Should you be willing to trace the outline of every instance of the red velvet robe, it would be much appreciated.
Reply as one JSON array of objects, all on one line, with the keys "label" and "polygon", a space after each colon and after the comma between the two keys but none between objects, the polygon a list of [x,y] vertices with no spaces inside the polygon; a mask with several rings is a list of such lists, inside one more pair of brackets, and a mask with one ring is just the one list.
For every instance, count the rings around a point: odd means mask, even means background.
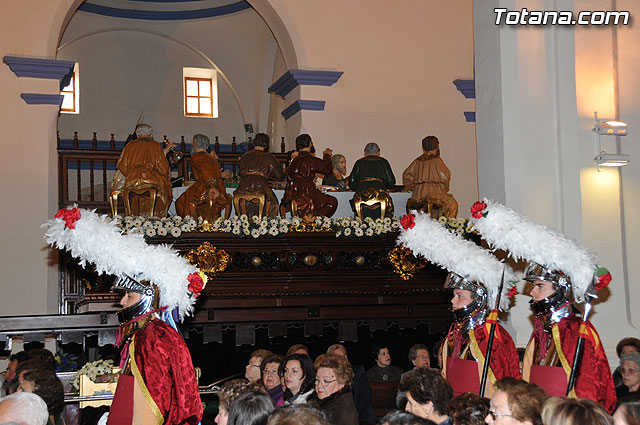
[{"label": "red velvet robe", "polygon": [[[610,367],[598,333],[590,322],[587,322],[583,352],[576,378],[575,390],[570,396],[581,398],[587,398],[602,404],[604,408],[611,412],[615,409],[616,401],[616,395]],[[562,382],[566,390],[574,357],[577,343],[580,332],[581,319],[573,314],[552,325],[552,332],[548,336],[550,343],[550,349],[555,349],[558,354],[558,362],[557,367],[563,369],[565,373],[562,377],[566,380]],[[523,376],[524,380],[530,380],[532,366],[540,363],[536,359],[540,347],[541,339],[545,335],[534,331],[527,347],[523,367]],[[537,382],[546,389],[544,382]],[[543,320],[536,317],[536,321]],[[541,329],[540,324],[536,328]]]}]

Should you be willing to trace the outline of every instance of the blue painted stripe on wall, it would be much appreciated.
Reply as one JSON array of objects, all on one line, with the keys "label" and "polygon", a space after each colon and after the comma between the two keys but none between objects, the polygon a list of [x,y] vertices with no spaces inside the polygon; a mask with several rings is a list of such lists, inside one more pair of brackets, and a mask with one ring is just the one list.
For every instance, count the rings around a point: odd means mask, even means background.
[{"label": "blue painted stripe on wall", "polygon": [[288,107],[284,109],[281,113],[287,120],[301,110],[307,110],[320,111],[324,110],[326,101],[312,100],[297,100]]},{"label": "blue painted stripe on wall", "polygon": [[475,80],[466,80],[458,79],[453,81],[453,83],[456,87],[458,91],[459,91],[463,94],[465,98],[475,98]]},{"label": "blue painted stripe on wall", "polygon": [[64,97],[62,95],[54,94],[23,93],[19,96],[28,104],[31,105],[55,105],[60,106],[62,103]]},{"label": "blue painted stripe on wall", "polygon": [[464,114],[466,122],[476,122],[476,112],[464,112]]},{"label": "blue painted stripe on wall", "polygon": [[274,93],[284,98],[287,95],[296,87],[300,85],[308,85],[331,86],[337,82],[339,78],[343,75],[342,71],[303,70],[297,69],[293,69],[287,71],[275,82],[268,88],[269,93]]},{"label": "blue painted stripe on wall", "polygon": [[177,11],[157,11],[121,9],[86,3],[84,3],[77,9],[82,11],[107,16],[130,19],[153,20],[184,20],[206,18],[227,15],[251,8],[250,4],[243,0],[232,4],[211,8],[197,10]]},{"label": "blue painted stripe on wall", "polygon": [[76,62],[68,61],[34,58],[8,56],[4,56],[3,62],[8,65],[11,70],[16,76],[21,77],[52,79],[60,80],[60,90],[68,85]]}]

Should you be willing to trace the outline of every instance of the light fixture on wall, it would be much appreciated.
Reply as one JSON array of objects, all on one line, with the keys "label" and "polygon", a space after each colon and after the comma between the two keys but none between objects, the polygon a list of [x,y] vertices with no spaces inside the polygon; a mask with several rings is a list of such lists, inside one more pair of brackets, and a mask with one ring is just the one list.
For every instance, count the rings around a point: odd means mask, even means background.
[{"label": "light fixture on wall", "polygon": [[621,121],[609,120],[604,120],[598,121],[597,112],[594,112],[595,124],[593,130],[597,135],[597,154],[594,160],[597,165],[599,171],[601,166],[616,167],[621,167],[629,164],[631,158],[626,154],[610,154],[603,151],[601,145],[601,135],[610,136],[626,136],[628,132],[627,124]]}]

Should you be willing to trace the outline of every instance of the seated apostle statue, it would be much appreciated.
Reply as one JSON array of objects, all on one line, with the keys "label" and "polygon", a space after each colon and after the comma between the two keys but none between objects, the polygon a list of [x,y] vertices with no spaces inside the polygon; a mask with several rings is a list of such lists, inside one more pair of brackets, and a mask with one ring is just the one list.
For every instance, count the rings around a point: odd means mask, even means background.
[{"label": "seated apostle statue", "polygon": [[[369,207],[374,207],[382,209],[382,204],[386,205],[384,215],[388,217],[392,217],[394,212],[393,204],[388,192],[395,184],[396,180],[390,165],[386,159],[380,156],[380,148],[375,142],[369,142],[364,149],[364,156],[356,161],[349,177],[349,186],[355,193],[351,203],[358,216],[358,203],[367,203]],[[381,213],[374,213],[371,208],[367,208],[361,212],[365,217],[369,216],[373,218],[382,218]],[[376,207],[373,201],[380,205],[380,207]]]},{"label": "seated apostle statue", "polygon": [[[263,133],[257,133],[254,139],[254,148],[240,157],[239,164],[239,185],[234,194],[235,199],[242,197],[246,203],[246,209],[241,210],[249,216],[258,215],[259,210],[255,206],[255,202],[249,202],[253,196],[264,196],[264,210],[260,214],[270,217],[275,217],[278,212],[278,199],[269,185],[269,180],[273,180],[280,181],[284,180],[284,173],[281,165],[273,154],[266,151],[270,144],[269,137]],[[236,201],[238,206],[242,207],[240,201]],[[236,211],[236,215],[240,215],[240,211]]]},{"label": "seated apostle statue", "polygon": [[209,138],[202,134],[195,134],[192,143],[191,163],[192,173],[195,183],[184,192],[176,201],[176,212],[183,217],[188,215],[195,218],[201,217],[210,222],[214,221],[221,215],[221,211],[225,209],[225,218],[229,218],[231,211],[231,198],[226,192],[215,153],[207,153],[210,142]]},{"label": "seated apostle statue", "polygon": [[118,188],[121,192],[125,201],[126,215],[148,215],[162,217],[166,216],[167,211],[172,199],[169,164],[161,147],[153,138],[153,128],[147,124],[139,124],[136,130],[137,138],[126,144],[117,163],[117,169],[124,177],[124,184],[120,183]]},{"label": "seated apostle statue", "polygon": [[403,184],[406,190],[414,192],[407,202],[407,211],[413,209],[433,213],[429,208],[434,206],[441,209],[442,215],[452,218],[457,216],[458,204],[452,194],[448,193],[451,176],[451,172],[440,157],[439,142],[438,138],[434,136],[427,136],[422,141],[423,154],[412,162],[403,173]]}]

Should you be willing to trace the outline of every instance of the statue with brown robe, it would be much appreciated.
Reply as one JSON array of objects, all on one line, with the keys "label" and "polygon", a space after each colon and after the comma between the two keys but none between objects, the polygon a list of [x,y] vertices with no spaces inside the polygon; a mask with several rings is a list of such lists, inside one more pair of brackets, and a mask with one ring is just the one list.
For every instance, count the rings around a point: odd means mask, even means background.
[{"label": "statue with brown robe", "polygon": [[426,211],[428,204],[440,208],[444,216],[452,218],[457,216],[458,204],[452,194],[448,193],[451,173],[440,156],[439,141],[436,136],[427,136],[422,141],[423,154],[412,162],[408,168],[403,172],[403,184],[406,190],[413,190],[412,196],[407,202],[407,211],[413,209]]},{"label": "statue with brown robe", "polygon": [[[278,212],[278,201],[276,196],[268,184],[269,180],[273,180],[280,181],[284,180],[284,173],[281,165],[273,154],[266,151],[270,143],[269,137],[263,133],[257,133],[254,139],[254,149],[242,155],[239,161],[239,185],[234,194],[235,197],[243,197],[246,199],[255,195],[263,195],[265,200],[264,215],[271,217],[275,217]],[[257,215],[258,210],[252,207],[252,203],[247,202],[246,211],[248,216]],[[236,215],[241,215],[237,210]]]},{"label": "statue with brown robe", "polygon": [[176,208],[177,214],[183,217],[188,215],[194,218],[200,217],[211,222],[216,220],[220,215],[222,210],[225,209],[225,218],[229,218],[231,211],[231,198],[226,192],[218,163],[214,155],[207,152],[210,142],[209,138],[201,133],[193,136],[192,146],[191,163],[192,174],[195,181],[176,201]]},{"label": "statue with brown robe", "polygon": [[335,213],[338,203],[335,197],[324,194],[316,188],[315,181],[316,173],[326,175],[332,173],[333,169],[331,160],[332,150],[327,148],[323,153],[323,160],[311,155],[310,150],[313,145],[311,138],[308,134],[301,134],[296,139],[297,156],[292,161],[286,172],[287,184],[281,205],[281,215],[291,210],[294,201],[298,216],[325,216],[330,217]]},{"label": "statue with brown robe", "polygon": [[127,215],[149,215],[161,217],[165,217],[172,198],[170,178],[170,169],[165,155],[159,143],[154,140],[152,127],[147,124],[139,124],[136,130],[138,138],[126,144],[117,163],[117,170],[124,175],[124,183],[122,187],[122,193],[125,198],[125,206]]}]

